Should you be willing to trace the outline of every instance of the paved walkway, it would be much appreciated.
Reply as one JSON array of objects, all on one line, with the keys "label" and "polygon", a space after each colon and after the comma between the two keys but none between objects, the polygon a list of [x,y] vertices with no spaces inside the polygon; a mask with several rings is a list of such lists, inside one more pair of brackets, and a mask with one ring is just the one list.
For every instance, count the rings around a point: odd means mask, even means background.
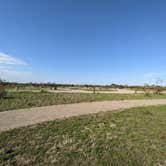
[{"label": "paved walkway", "polygon": [[38,107],[25,109],[21,109],[2,112],[0,112],[0,132],[3,131],[24,126],[26,126],[46,121],[65,118],[75,116],[83,115],[105,111],[111,111],[119,109],[123,109],[140,106],[161,105],[166,105],[166,99],[150,99],[146,100],[133,100],[113,101],[94,102],[88,103],[67,104],[59,105],[40,107]]}]

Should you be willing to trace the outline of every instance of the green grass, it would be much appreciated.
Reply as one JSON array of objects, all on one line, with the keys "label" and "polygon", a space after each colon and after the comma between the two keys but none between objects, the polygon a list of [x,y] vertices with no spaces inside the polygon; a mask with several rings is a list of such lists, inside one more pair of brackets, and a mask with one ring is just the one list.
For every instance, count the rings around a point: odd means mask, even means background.
[{"label": "green grass", "polygon": [[77,94],[61,93],[57,94],[53,93],[41,92],[9,92],[6,98],[2,100],[0,100],[0,111],[5,111],[15,109],[25,108],[41,106],[45,106],[59,104],[73,103],[86,102],[98,101],[111,100],[116,100],[135,99],[155,99],[166,98],[166,94],[158,95],[152,95],[148,97],[145,97],[144,94],[82,94]]},{"label": "green grass", "polygon": [[152,106],[150,107],[133,108],[122,112],[110,112],[78,117],[71,118],[63,120],[58,120],[13,130],[6,132],[0,133],[0,165],[67,165],[75,166],[80,165],[89,165],[96,166],[100,165],[117,166],[155,166],[159,165],[163,166],[166,165],[166,106]]}]

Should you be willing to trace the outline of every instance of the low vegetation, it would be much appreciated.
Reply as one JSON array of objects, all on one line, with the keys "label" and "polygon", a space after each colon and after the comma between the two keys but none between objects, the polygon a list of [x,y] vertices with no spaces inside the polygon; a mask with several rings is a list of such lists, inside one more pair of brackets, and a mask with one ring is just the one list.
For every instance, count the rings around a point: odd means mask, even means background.
[{"label": "low vegetation", "polygon": [[0,100],[4,99],[7,93],[4,89],[0,89]]},{"label": "low vegetation", "polygon": [[42,92],[9,92],[3,100],[0,100],[0,111],[5,111],[15,109],[25,108],[41,106],[45,106],[59,104],[75,103],[84,102],[100,101],[109,100],[116,100],[135,99],[157,99],[166,98],[166,94],[159,95],[155,94],[151,94],[147,96],[146,96],[143,94],[83,94],[79,94],[59,93],[49,93],[45,91],[40,91]]},{"label": "low vegetation", "polygon": [[64,120],[58,120],[13,130],[6,132],[0,133],[0,165],[73,165],[90,165],[94,166],[99,165],[120,166],[124,165],[135,166],[155,166],[159,165],[163,166],[166,165],[166,106],[152,106],[150,107],[133,108],[122,112],[110,112],[72,118]]},{"label": "low vegetation", "polygon": [[10,82],[2,81],[0,78],[0,85],[4,86],[6,89],[13,90],[32,90],[49,89],[55,90],[60,88],[61,89],[66,88],[75,89],[79,89],[90,90],[92,91],[95,86],[96,90],[105,91],[111,91],[114,89],[126,89],[133,90],[137,89],[137,91],[142,91],[146,88],[145,87],[151,90],[161,89],[159,90],[161,91],[165,91],[166,89],[166,87],[165,86],[161,86],[158,84],[161,84],[161,80],[157,80],[156,85],[150,85],[146,84],[143,86],[135,86],[123,85],[113,84],[115,83],[108,85],[92,85],[88,84],[82,85],[84,84],[79,85],[73,84],[66,84],[48,83],[22,83]]}]

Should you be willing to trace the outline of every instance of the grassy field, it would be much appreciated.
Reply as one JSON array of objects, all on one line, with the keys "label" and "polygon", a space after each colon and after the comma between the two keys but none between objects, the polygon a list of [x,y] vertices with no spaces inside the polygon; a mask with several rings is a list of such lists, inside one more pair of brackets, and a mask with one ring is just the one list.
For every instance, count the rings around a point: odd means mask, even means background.
[{"label": "grassy field", "polygon": [[58,104],[74,103],[85,102],[99,101],[110,100],[116,100],[135,99],[155,99],[166,98],[166,94],[159,95],[155,95],[151,94],[151,96],[147,97],[144,96],[144,94],[82,94],[76,94],[62,93],[54,94],[56,93],[38,92],[10,92],[5,99],[1,100],[0,101],[0,111],[3,111],[15,109],[33,107],[40,106],[44,106]]},{"label": "grassy field", "polygon": [[90,165],[94,166],[98,165],[127,166],[125,165],[134,166],[155,166],[159,165],[162,166],[166,165],[166,106],[154,106],[152,107],[145,107],[129,109],[123,112],[113,112],[101,113],[93,115],[71,118],[63,120],[58,120],[18,129],[16,129],[6,132],[0,133],[0,165],[73,165]]}]

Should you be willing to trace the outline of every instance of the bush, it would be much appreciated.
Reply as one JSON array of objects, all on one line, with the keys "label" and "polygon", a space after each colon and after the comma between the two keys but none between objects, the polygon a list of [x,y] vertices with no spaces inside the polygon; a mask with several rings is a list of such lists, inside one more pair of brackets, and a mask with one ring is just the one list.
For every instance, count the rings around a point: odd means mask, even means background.
[{"label": "bush", "polygon": [[48,93],[46,90],[42,89],[39,91],[42,93]]},{"label": "bush", "polygon": [[7,92],[3,89],[0,89],[0,99],[2,99],[6,96]]},{"label": "bush", "polygon": [[145,95],[144,93],[145,97],[149,97],[150,95],[150,91],[149,90],[145,90]]},{"label": "bush", "polygon": [[161,95],[162,90],[161,89],[160,87],[156,87],[155,92],[154,90],[154,94]]}]

